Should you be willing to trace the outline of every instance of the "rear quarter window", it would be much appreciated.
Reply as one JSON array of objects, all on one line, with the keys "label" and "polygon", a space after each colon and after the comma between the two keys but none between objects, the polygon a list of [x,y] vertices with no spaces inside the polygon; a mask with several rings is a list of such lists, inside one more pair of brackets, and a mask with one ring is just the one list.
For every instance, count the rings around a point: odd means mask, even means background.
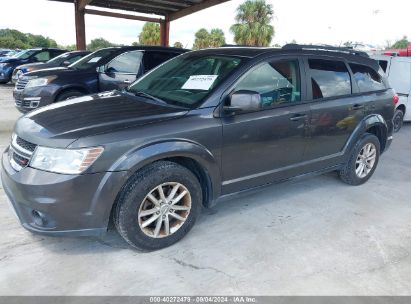
[{"label": "rear quarter window", "polygon": [[349,64],[353,74],[354,80],[358,86],[360,92],[370,92],[374,91],[383,90],[386,88],[381,75],[371,67],[365,65],[355,64]]}]

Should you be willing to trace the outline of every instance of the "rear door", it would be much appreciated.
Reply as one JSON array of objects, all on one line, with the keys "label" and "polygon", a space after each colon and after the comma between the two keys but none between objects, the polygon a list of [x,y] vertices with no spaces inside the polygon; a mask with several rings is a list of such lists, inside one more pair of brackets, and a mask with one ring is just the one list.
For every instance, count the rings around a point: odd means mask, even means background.
[{"label": "rear door", "polygon": [[[309,117],[309,106],[303,102],[305,97],[305,83],[302,79],[300,70],[301,62],[296,58],[267,61],[258,65],[239,80],[230,93],[245,90],[257,92],[261,97],[261,105],[258,111],[244,113],[240,112],[232,116],[222,116],[223,128],[222,170],[223,174],[223,193],[229,193],[257,186],[293,176],[299,174],[298,165],[302,160],[306,143],[307,129]],[[228,97],[225,104],[230,105]]]},{"label": "rear door", "polygon": [[106,64],[103,72],[99,73],[99,83],[100,91],[105,91],[117,89],[122,89],[126,87],[130,84],[135,81],[141,72],[142,68],[142,63],[143,53],[140,51],[130,51],[119,55]]},{"label": "rear door", "polygon": [[357,125],[365,116],[367,99],[360,96],[352,95],[358,93],[357,85],[352,86],[352,76],[344,59],[336,60],[325,57],[307,57],[305,61],[308,77],[308,87],[311,113],[310,128],[310,137],[304,157],[305,161],[313,162],[312,171],[336,164],[345,144]]}]

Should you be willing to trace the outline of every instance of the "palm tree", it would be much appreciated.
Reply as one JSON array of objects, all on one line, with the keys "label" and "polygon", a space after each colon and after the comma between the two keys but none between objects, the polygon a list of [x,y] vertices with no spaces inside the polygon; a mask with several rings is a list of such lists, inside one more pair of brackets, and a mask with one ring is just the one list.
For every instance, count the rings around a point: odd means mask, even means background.
[{"label": "palm tree", "polygon": [[274,27],[270,24],[274,13],[271,4],[266,4],[265,0],[247,0],[237,8],[237,14],[235,18],[237,23],[231,26],[230,30],[234,35],[234,40],[237,44],[255,46],[268,46],[270,43],[274,35]]},{"label": "palm tree", "polygon": [[199,49],[208,48],[210,44],[210,35],[206,29],[202,28],[195,33],[195,41],[193,47],[193,49]]},{"label": "palm tree", "polygon": [[212,47],[219,47],[225,44],[225,37],[224,33],[221,29],[217,28],[210,30],[210,37],[209,46]]},{"label": "palm tree", "polygon": [[176,48],[183,48],[183,44],[181,42],[177,41],[178,42],[175,42],[173,46]]},{"label": "palm tree", "polygon": [[157,23],[150,22],[146,22],[143,27],[142,31],[139,35],[139,44],[142,45],[160,45],[160,25]]}]

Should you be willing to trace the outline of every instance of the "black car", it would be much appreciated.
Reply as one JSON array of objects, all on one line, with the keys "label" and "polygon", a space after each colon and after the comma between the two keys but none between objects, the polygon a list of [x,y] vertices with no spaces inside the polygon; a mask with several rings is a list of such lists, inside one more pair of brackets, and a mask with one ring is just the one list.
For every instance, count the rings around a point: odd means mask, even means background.
[{"label": "black car", "polygon": [[344,182],[351,185],[361,185],[375,172],[381,153],[387,150],[392,140],[394,106],[398,99],[382,74],[378,73],[378,63],[365,54],[346,49],[317,49],[313,46],[292,45],[279,49],[255,48],[227,48],[200,50],[178,56],[150,72],[122,91],[113,91],[82,97],[52,105],[27,114],[17,121],[10,147],[3,153],[1,174],[3,187],[23,226],[31,231],[51,235],[101,235],[106,231],[111,216],[120,235],[132,246],[146,250],[154,250],[176,243],[192,228],[203,206],[208,207],[235,193],[300,176],[337,171]]},{"label": "black car", "polygon": [[116,47],[101,49],[87,56],[67,67],[52,68],[28,73],[20,77],[16,85],[13,93],[17,109],[24,113],[49,104],[93,93],[125,88],[146,72],[166,61],[187,51],[186,50],[177,48],[155,47],[149,47],[140,46],[136,47]]},{"label": "black car", "polygon": [[66,52],[46,62],[42,63],[34,63],[22,65],[15,68],[12,77],[12,83],[16,83],[19,77],[28,72],[31,72],[43,69],[58,67],[62,67],[69,66],[83,57],[91,53],[92,52],[86,51],[74,51],[70,52]]},{"label": "black car", "polygon": [[65,50],[54,48],[36,48],[34,49],[29,49],[21,51],[14,55],[10,57],[2,57],[0,60],[0,84],[8,83],[11,79],[13,71],[16,67],[24,64],[40,62],[45,62],[63,53],[68,52]]}]

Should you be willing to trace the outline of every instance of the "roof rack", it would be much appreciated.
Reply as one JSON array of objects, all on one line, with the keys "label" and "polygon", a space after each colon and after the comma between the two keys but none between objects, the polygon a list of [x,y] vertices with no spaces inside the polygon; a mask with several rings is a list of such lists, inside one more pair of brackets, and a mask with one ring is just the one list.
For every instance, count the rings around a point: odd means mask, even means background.
[{"label": "roof rack", "polygon": [[366,52],[355,50],[351,47],[337,47],[325,45],[309,45],[291,44],[287,44],[282,47],[282,49],[287,50],[318,50],[325,51],[340,52],[355,55],[366,57],[370,57],[369,56]]}]

